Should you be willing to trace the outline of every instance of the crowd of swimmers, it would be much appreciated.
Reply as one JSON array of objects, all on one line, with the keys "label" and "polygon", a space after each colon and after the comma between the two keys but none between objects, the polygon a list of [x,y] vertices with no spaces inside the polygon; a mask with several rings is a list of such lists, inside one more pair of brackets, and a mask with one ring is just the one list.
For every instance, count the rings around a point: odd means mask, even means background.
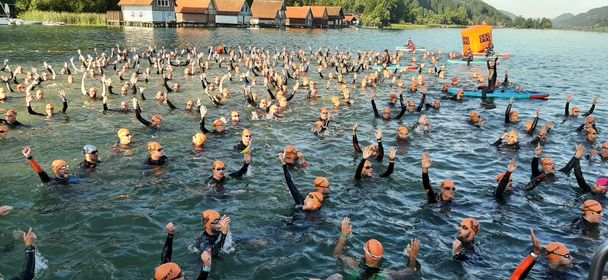
[{"label": "crowd of swimmers", "polygon": [[[60,80],[70,84],[80,82],[80,93],[90,101],[99,101],[99,108],[105,114],[119,114],[136,119],[144,126],[154,129],[163,126],[164,116],[144,111],[143,101],[152,98],[173,111],[181,107],[171,102],[170,95],[181,91],[181,85],[172,78],[177,75],[193,76],[201,93],[196,99],[188,100],[183,109],[200,115],[197,134],[192,135],[193,150],[199,152],[203,150],[210,134],[225,135],[227,125],[238,125],[246,116],[253,120],[272,120],[291,113],[287,108],[295,106],[294,97],[299,94],[310,100],[320,98],[320,88],[323,84],[314,80],[322,80],[328,90],[334,84],[338,92],[331,97],[332,107],[355,106],[350,89],[370,90],[370,105],[376,118],[388,121],[401,118],[406,114],[420,116],[413,125],[400,125],[396,132],[398,143],[408,143],[412,132],[429,133],[432,125],[423,112],[441,110],[441,102],[462,102],[464,95],[461,89],[456,95],[430,100],[425,83],[426,75],[444,80],[447,72],[445,66],[437,68],[440,52],[423,52],[423,60],[430,60],[429,66],[418,64],[416,56],[409,58],[403,53],[351,51],[301,50],[295,51],[219,46],[204,49],[190,48],[175,50],[149,47],[145,49],[122,48],[118,45],[105,53],[93,52],[86,54],[78,50],[76,63],[73,57],[58,71],[45,61],[42,71],[12,65],[6,59],[0,67],[0,102],[9,107],[0,121],[0,140],[6,139],[10,130],[28,129],[29,125],[16,120],[19,112],[52,119],[56,114],[68,114],[69,93],[60,89],[58,99],[47,96],[43,86],[53,80]],[[558,171],[552,158],[542,157],[543,149],[554,123],[548,122],[538,130],[540,108],[534,120],[526,123],[524,132],[533,137],[532,145],[536,146],[532,160],[530,181],[525,185],[525,190],[532,190],[541,184],[554,181],[560,172],[568,174],[573,170],[580,192],[603,196],[608,189],[608,178],[599,178],[589,185],[583,176],[580,160],[584,157],[608,159],[608,142],[601,145],[601,151],[594,148],[598,132],[592,113],[599,101],[596,97],[577,131],[586,133],[584,144],[576,144],[574,156]],[[337,260],[363,280],[382,275],[398,279],[414,275],[421,269],[417,259],[421,245],[419,240],[413,238],[407,246],[407,267],[401,271],[382,269],[383,244],[374,238],[363,244],[364,259],[359,260],[345,255],[344,249],[353,230],[347,216],[342,221],[334,254]],[[317,177],[313,182],[314,190],[301,193],[289,171],[295,166],[307,167],[305,155],[297,147],[290,145],[278,153],[286,184],[297,208],[306,213],[318,211],[330,194],[331,178]],[[354,151],[361,154],[361,159],[353,173],[355,180],[390,176],[396,167],[397,148],[391,146],[386,157],[382,129],[375,131],[376,144],[361,148],[357,134],[360,123],[354,122],[352,129],[352,142]],[[208,279],[213,259],[220,257],[230,228],[231,218],[210,208],[202,212],[201,221],[204,227],[199,243],[201,264],[197,279]],[[226,180],[245,176],[252,161],[253,132],[243,128],[240,141],[233,148],[243,155],[242,167],[226,174],[226,166],[220,159],[211,164],[207,186],[221,190]],[[432,165],[430,153],[423,153],[421,160],[421,191],[426,192],[428,203],[449,203],[458,199],[456,182],[442,178],[437,188],[432,185],[430,172]],[[61,186],[79,183],[81,179],[71,176],[69,163],[62,159],[51,161],[49,174],[35,159],[31,147],[23,147],[22,154],[42,183]],[[167,236],[154,277],[159,280],[183,279],[183,271],[172,257],[173,242],[177,229],[172,222],[166,225]],[[482,233],[480,223],[472,216],[461,221],[453,245],[454,258],[461,260],[474,253],[475,237]],[[581,215],[573,224],[582,231],[587,232],[600,224],[604,209],[598,200],[588,199],[581,206]],[[574,260],[565,244],[553,242],[543,247],[549,267],[556,269],[572,266]],[[512,279],[524,279],[544,251],[541,243],[532,229],[530,233],[532,249],[512,275]],[[503,82],[497,81],[497,60],[488,61],[488,77],[477,74],[473,77],[485,94],[500,88],[513,86],[506,75]],[[222,106],[236,99],[248,103],[249,112],[231,112],[229,119],[221,117],[208,120],[208,109],[200,99],[208,98],[211,106]],[[23,237],[26,256],[23,272],[13,279],[30,279],[34,277],[36,234],[30,229]],[[503,199],[512,191],[512,176],[518,164],[512,160],[504,170],[497,170],[494,197]],[[169,161],[160,142],[150,140],[146,147],[148,154],[145,164],[154,168],[165,165]],[[312,120],[312,134],[324,136],[335,117],[327,107],[322,107],[317,120]],[[84,158],[77,168],[88,170],[103,168],[95,145],[83,145]],[[133,134],[125,127],[116,131],[118,140],[111,153],[132,154]],[[493,145],[500,149],[520,149],[519,131],[511,130],[501,135]],[[378,110],[375,89],[387,85],[397,90],[390,93],[388,107]],[[564,120],[581,117],[580,107],[570,106],[573,97],[567,96]],[[512,99],[505,110],[504,124],[520,122]],[[479,127],[496,120],[483,119],[478,112],[469,112],[469,124]],[[409,69],[389,70],[389,66],[403,63],[416,67],[415,78],[408,82]],[[154,96],[146,97],[146,88],[154,87],[148,81],[157,79],[163,81]],[[61,110],[57,112],[52,101],[46,104],[44,113],[38,113],[38,104],[53,99],[61,101]],[[388,166],[384,172],[376,174],[372,165],[388,160]],[[442,92],[459,85],[459,78],[455,77],[441,87]],[[131,98],[131,103],[124,101],[114,107],[109,101],[122,96]],[[403,93],[419,94],[421,101],[406,98]],[[7,215],[13,207],[1,206],[0,216]],[[235,80],[239,85],[238,92],[226,85]],[[209,69],[219,69],[220,75],[213,77]],[[24,95],[26,106],[14,102]],[[384,69],[372,71],[371,66],[384,65]],[[341,279],[342,274],[334,274],[328,279]],[[263,85],[263,92],[256,91],[258,83]],[[86,85],[92,81],[101,88]],[[392,114],[395,107],[400,111],[397,115]],[[410,40],[408,46],[416,47]]]}]

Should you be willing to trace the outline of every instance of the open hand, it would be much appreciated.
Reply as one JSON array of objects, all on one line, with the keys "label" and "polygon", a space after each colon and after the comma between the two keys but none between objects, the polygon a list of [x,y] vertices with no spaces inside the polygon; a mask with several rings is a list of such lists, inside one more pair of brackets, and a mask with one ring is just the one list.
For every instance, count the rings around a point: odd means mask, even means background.
[{"label": "open hand", "polygon": [[394,161],[394,160],[396,156],[397,149],[395,147],[391,147],[390,151],[389,152],[389,157],[390,161]]},{"label": "open hand", "polygon": [[430,159],[430,154],[427,152],[426,152],[422,154],[422,159],[421,161],[422,169],[429,169],[431,167],[432,163],[432,161]]},{"label": "open hand", "polygon": [[515,160],[512,160],[509,164],[507,169],[508,171],[508,172],[512,173],[516,170],[517,164]]},{"label": "open hand", "polygon": [[171,222],[169,222],[166,226],[167,232],[170,234],[175,234],[176,229],[173,223]]},{"label": "open hand", "polygon": [[350,235],[352,232],[352,227],[350,224],[350,220],[348,217],[344,217],[341,224],[341,233],[345,235]]}]

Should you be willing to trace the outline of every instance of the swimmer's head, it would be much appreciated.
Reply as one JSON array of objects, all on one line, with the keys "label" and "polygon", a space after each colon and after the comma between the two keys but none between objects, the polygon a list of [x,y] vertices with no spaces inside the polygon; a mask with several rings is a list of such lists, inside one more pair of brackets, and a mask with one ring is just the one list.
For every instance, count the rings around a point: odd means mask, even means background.
[{"label": "swimmer's head", "polygon": [[361,172],[361,176],[366,177],[372,177],[373,173],[373,165],[371,161],[369,160],[365,160],[364,163],[363,168]]},{"label": "swimmer's head", "polygon": [[398,97],[395,93],[391,93],[390,96],[390,103],[394,103],[393,104],[397,103],[398,99]]},{"label": "swimmer's head", "polygon": [[596,141],[598,136],[597,135],[597,131],[595,129],[591,128],[590,127],[587,131],[587,135],[586,139],[590,142],[594,142]]},{"label": "swimmer's head", "polygon": [[218,160],[219,161],[215,161],[212,166],[213,178],[215,178],[217,180],[221,180],[224,176],[225,166],[223,162]]},{"label": "swimmer's head", "polygon": [[210,235],[217,235],[220,231],[221,227],[219,224],[221,216],[217,211],[213,210],[207,210],[202,213],[202,221],[206,232]]},{"label": "swimmer's head", "polygon": [[310,192],[306,197],[303,203],[303,210],[308,211],[314,211],[322,207],[323,195],[321,192]]},{"label": "swimmer's head", "polygon": [[371,267],[378,268],[380,267],[384,252],[383,246],[377,239],[371,239],[366,242],[364,246],[365,260],[366,265]]},{"label": "swimmer's head", "polygon": [[608,158],[608,142],[604,142],[601,147],[601,157],[604,159]]},{"label": "swimmer's head", "polygon": [[225,129],[225,123],[226,123],[223,117],[215,120],[214,119],[213,126],[216,132],[223,132]]},{"label": "swimmer's head", "polygon": [[329,189],[330,184],[327,178],[323,177],[318,177],[314,180],[313,184],[316,189],[316,191],[322,193],[322,194],[326,194],[330,193],[330,187]]},{"label": "swimmer's head", "polygon": [[476,124],[480,122],[480,117],[479,113],[475,112],[471,112],[469,116],[469,121],[474,124]]},{"label": "swimmer's head", "polygon": [[284,151],[284,158],[286,163],[290,164],[294,164],[297,159],[298,159],[297,155],[298,151],[296,147],[291,145],[290,145],[286,147]]},{"label": "swimmer's head", "polygon": [[404,126],[400,126],[397,131],[397,136],[398,140],[404,140],[408,139],[409,135],[409,130],[408,128]]},{"label": "swimmer's head", "polygon": [[118,130],[117,134],[121,145],[129,145],[132,141],[132,135],[129,129],[125,128],[122,128]]},{"label": "swimmer's head", "polygon": [[129,109],[129,105],[126,101],[122,101],[120,106],[120,110],[123,111],[128,111]]},{"label": "swimmer's head", "polygon": [[203,147],[207,140],[207,136],[204,134],[200,132],[198,133],[196,133],[192,138],[192,142],[195,149],[200,149]]},{"label": "swimmer's head", "polygon": [[159,143],[154,141],[149,141],[147,147],[147,151],[149,152],[150,156],[153,160],[157,160],[161,158],[161,157],[165,155],[164,153],[164,149],[162,147]]},{"label": "swimmer's head", "polygon": [[234,123],[238,123],[240,120],[240,116],[239,112],[235,111],[232,111],[231,114],[231,121]]},{"label": "swimmer's head", "polygon": [[440,109],[441,105],[441,101],[439,99],[435,99],[433,104],[433,108],[437,110],[438,109]]},{"label": "swimmer's head", "polygon": [[17,113],[16,111],[11,109],[12,110],[8,110],[5,115],[6,117],[6,119],[9,124],[14,122],[16,121]]},{"label": "swimmer's head", "polygon": [[179,92],[181,88],[181,85],[180,84],[176,82],[173,87],[174,92]]},{"label": "swimmer's head", "polygon": [[321,107],[320,114],[320,119],[325,120],[326,120],[330,117],[329,110],[328,108],[324,107],[322,109]]},{"label": "swimmer's head", "polygon": [[170,262],[159,265],[156,269],[155,274],[155,280],[172,280],[183,279],[183,278],[181,269],[176,263]]},{"label": "swimmer's head", "polygon": [[510,122],[518,122],[519,120],[519,113],[516,111],[511,111],[509,116]]},{"label": "swimmer's head", "polygon": [[529,121],[527,122],[526,122],[525,126],[525,130],[528,131],[530,131],[533,125],[533,122]]},{"label": "swimmer's head", "polygon": [[391,109],[389,108],[385,108],[383,111],[383,119],[386,120],[390,120],[391,118]]},{"label": "swimmer's head", "polygon": [[49,103],[50,104],[47,104],[45,108],[47,115],[48,116],[52,116],[54,113],[54,109],[55,109],[54,105]]},{"label": "swimmer's head", "polygon": [[595,200],[586,200],[583,205],[582,207],[583,213],[583,219],[592,224],[599,224],[603,215],[603,208],[599,202]]},{"label": "swimmer's head", "polygon": [[39,90],[36,91],[35,96],[36,99],[43,99],[44,97],[44,91],[39,89]]},{"label": "swimmer's head", "polygon": [[478,233],[480,229],[480,223],[475,219],[471,218],[467,218],[463,220],[462,221],[459,226],[458,229],[459,238],[463,241],[472,241]]},{"label": "swimmer's head", "polygon": [[69,167],[65,161],[61,160],[54,160],[51,164],[51,168],[53,172],[53,173],[57,175],[57,177],[65,179],[69,176]]},{"label": "swimmer's head", "polygon": [[162,126],[161,125],[163,121],[163,117],[162,116],[158,114],[154,114],[151,119],[152,124],[151,125],[151,126],[156,127]]},{"label": "swimmer's head", "polygon": [[571,267],[574,259],[569,253],[568,248],[563,244],[559,242],[553,242],[546,246],[546,253],[548,262],[550,267],[554,269],[564,267]]},{"label": "swimmer's head", "polygon": [[555,162],[550,158],[543,158],[541,161],[541,166],[544,172],[548,174],[551,174],[555,173]]},{"label": "swimmer's head", "polygon": [[192,111],[194,106],[194,102],[192,100],[188,100],[186,104],[186,106],[185,110]]},{"label": "swimmer's head", "polygon": [[332,102],[333,106],[337,108],[338,107],[340,107],[340,101],[339,97],[332,97]]},{"label": "swimmer's head", "polygon": [[446,179],[442,181],[440,186],[441,190],[440,189],[441,199],[444,201],[452,201],[454,197],[456,189],[453,181]]},{"label": "swimmer's head", "polygon": [[253,136],[251,131],[248,129],[244,129],[242,132],[242,140],[240,140],[244,143],[242,144],[249,145],[250,142]]},{"label": "swimmer's head", "polygon": [[572,118],[573,117],[578,117],[580,113],[580,108],[576,107],[573,107],[571,111]]}]

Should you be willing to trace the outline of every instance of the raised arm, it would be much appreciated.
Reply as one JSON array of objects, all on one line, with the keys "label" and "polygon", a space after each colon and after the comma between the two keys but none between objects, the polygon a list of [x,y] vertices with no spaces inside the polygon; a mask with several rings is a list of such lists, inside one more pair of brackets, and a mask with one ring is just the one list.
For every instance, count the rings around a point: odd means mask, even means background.
[{"label": "raised arm", "polygon": [[511,98],[509,103],[505,112],[505,117],[504,122],[508,124],[509,122],[510,124],[510,114],[513,102],[514,102],[514,98]]},{"label": "raised arm", "polygon": [[373,93],[371,95],[371,102],[374,113],[374,116],[378,118],[381,117],[378,112],[377,107],[375,101],[375,95],[377,94]]},{"label": "raised arm", "polygon": [[164,246],[161,255],[161,260],[160,264],[171,262],[172,254],[172,249],[175,230],[173,223],[169,222],[166,226],[167,232],[168,232]]},{"label": "raised arm", "polygon": [[210,132],[209,130],[205,128],[205,117],[207,113],[208,110],[207,110],[206,106],[201,105],[199,108],[201,119],[199,123],[199,127],[200,131],[204,133],[208,133]]},{"label": "raised arm", "polygon": [[589,111],[584,114],[584,116],[588,116],[593,113],[594,110],[596,105],[597,104],[599,100],[599,96],[595,96],[593,100],[592,106],[590,107]]},{"label": "raised arm", "polygon": [[342,220],[341,227],[341,232],[339,240],[334,249],[334,256],[341,262],[351,268],[354,268],[358,266],[358,261],[350,257],[344,255],[343,251],[346,244],[347,238],[352,232],[352,226],[350,225],[350,221],[348,217],[347,217]]},{"label": "raised arm", "polygon": [[531,165],[531,173],[532,171],[531,177],[534,178],[538,176],[542,173],[539,168],[539,160],[541,153],[542,155],[543,147],[541,146],[539,146],[535,148],[535,154],[532,160]]},{"label": "raised arm", "polygon": [[498,185],[498,186],[494,192],[494,196],[498,198],[503,196],[505,190],[509,182],[512,172],[514,172],[517,166],[516,160],[512,160],[509,164],[507,170],[501,179]]},{"label": "raised arm", "polygon": [[536,116],[532,124],[532,125],[527,131],[528,134],[531,135],[533,134],[537,126],[540,116],[540,107],[537,111]]},{"label": "raised arm", "polygon": [[144,125],[148,127],[151,127],[152,123],[150,121],[146,120],[142,117],[140,112],[141,110],[139,106],[138,102],[136,98],[133,98],[133,105],[137,120]]},{"label": "raised arm", "polygon": [[284,175],[287,185],[292,196],[297,206],[298,205],[303,205],[304,201],[304,198],[299,191],[295,185],[292,178],[284,159],[284,154],[280,153],[282,154],[279,154],[279,160],[281,161]]},{"label": "raised arm", "polygon": [[62,113],[66,113],[66,112],[68,108],[68,104],[66,96],[66,94],[65,90],[59,90],[59,94],[62,101]]},{"label": "raised arm", "polygon": [[82,74],[84,75],[83,76],[81,80],[81,92],[83,95],[88,97],[89,96],[87,91],[85,87],[86,72]]},{"label": "raised arm", "polygon": [[378,162],[382,162],[384,154],[384,150],[382,142],[382,132],[381,128],[378,128],[375,135],[377,140],[378,146],[378,153],[377,158],[376,158]]},{"label": "raised arm", "polygon": [[32,231],[31,227],[28,232],[23,234],[23,238],[26,248],[26,259],[25,259],[22,272],[17,276],[10,279],[11,280],[30,280],[34,278],[35,274],[35,255],[37,238],[36,234]]},{"label": "raised arm", "polygon": [[514,272],[510,279],[513,280],[520,280],[525,279],[535,264],[538,257],[540,256],[542,248],[541,242],[537,238],[531,228],[530,234],[533,246],[533,250],[531,252],[527,257],[518,267]]},{"label": "raised arm", "polygon": [[569,116],[569,106],[572,99],[572,97],[570,94],[567,98],[567,101],[565,107],[564,116],[567,117]]},{"label": "raised arm", "polygon": [[237,171],[229,174],[229,177],[234,178],[241,178],[247,172],[249,164],[251,163],[251,156],[250,152],[248,152],[244,154],[244,162],[242,168]]},{"label": "raised arm", "polygon": [[362,151],[359,145],[357,136],[356,132],[359,126],[359,123],[357,122],[355,122],[353,126],[352,135],[352,140],[353,146],[356,152],[361,153],[362,153]]},{"label": "raised arm", "polygon": [[424,152],[422,156],[422,162],[421,160],[422,170],[422,178],[423,186],[427,195],[428,204],[429,203],[436,203],[437,201],[437,196],[432,187],[430,183],[429,174],[429,169],[432,165],[432,161],[430,160],[430,156],[428,152]]},{"label": "raised arm", "polygon": [[388,177],[393,173],[394,167],[394,162],[396,154],[396,148],[394,147],[392,147],[389,153],[389,165],[386,171],[378,176],[383,177]]},{"label": "raised arm", "polygon": [[27,109],[28,113],[32,115],[44,116],[46,115],[37,112],[33,110],[31,106],[31,102],[34,98],[33,96],[29,95],[30,96],[26,96],[26,101]]},{"label": "raised arm", "polygon": [[578,144],[576,148],[576,153],[574,157],[574,172],[577,182],[578,186],[585,192],[591,192],[602,193],[601,189],[597,189],[593,188],[588,184],[586,182],[583,176],[582,169],[580,165],[580,159],[584,155],[585,151],[585,149],[583,145],[582,144]]}]

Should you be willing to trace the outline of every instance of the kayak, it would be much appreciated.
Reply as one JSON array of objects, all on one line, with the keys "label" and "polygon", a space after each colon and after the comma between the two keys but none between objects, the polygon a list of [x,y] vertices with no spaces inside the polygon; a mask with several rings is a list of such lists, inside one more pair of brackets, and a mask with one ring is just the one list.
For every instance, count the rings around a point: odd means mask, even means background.
[{"label": "kayak", "polygon": [[[520,92],[514,89],[508,89],[504,90],[498,89],[491,93],[485,94],[489,98],[502,98],[509,99],[512,97],[516,99],[541,99],[545,100],[549,98],[550,94],[527,90]],[[469,97],[482,97],[481,89],[476,91],[464,91],[464,96]],[[452,95],[456,95],[459,89],[455,88],[449,88],[448,93]]]},{"label": "kayak", "polygon": [[[406,51],[411,52],[414,51],[406,46],[397,46],[396,49],[398,51]],[[426,51],[426,48],[422,47],[424,48],[416,48],[416,51],[420,52],[421,50],[422,52]]]},{"label": "kayak", "polygon": [[[446,62],[449,64],[454,64],[467,65],[467,61],[461,60],[456,60],[448,59]],[[475,61],[475,60],[470,62],[470,65],[486,65],[486,61]]]},{"label": "kayak", "polygon": [[383,70],[385,69],[393,71],[399,68],[399,70],[408,70],[413,71],[418,69],[418,67],[413,65],[408,66],[404,66],[390,65],[392,66],[387,66],[386,68],[383,66],[371,66],[371,69],[374,70]]}]

